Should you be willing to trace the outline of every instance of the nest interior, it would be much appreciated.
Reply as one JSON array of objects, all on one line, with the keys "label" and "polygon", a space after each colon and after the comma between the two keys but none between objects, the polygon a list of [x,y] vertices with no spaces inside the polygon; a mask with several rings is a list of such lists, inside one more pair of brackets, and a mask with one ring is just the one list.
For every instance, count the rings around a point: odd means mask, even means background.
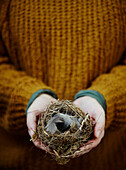
[{"label": "nest interior", "polygon": [[33,136],[32,140],[36,140],[40,139],[41,143],[48,147],[45,149],[54,157],[59,164],[66,164],[69,160],[72,156],[73,157],[77,150],[89,140],[93,131],[93,127],[94,127],[93,123],[88,113],[86,114],[78,107],[74,105],[71,101],[65,100],[59,100],[55,103],[50,103],[45,112],[44,115],[39,117],[38,122],[37,128],[35,133]]}]

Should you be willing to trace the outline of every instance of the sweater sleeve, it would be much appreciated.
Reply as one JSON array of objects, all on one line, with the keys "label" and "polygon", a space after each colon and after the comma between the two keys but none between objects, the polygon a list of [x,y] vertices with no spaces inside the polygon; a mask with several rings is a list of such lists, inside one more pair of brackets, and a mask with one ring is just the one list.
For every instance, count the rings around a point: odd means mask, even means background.
[{"label": "sweater sleeve", "polygon": [[[34,93],[42,89],[47,89],[53,91],[53,90],[41,81],[28,75],[23,71],[17,70],[15,66],[11,64],[7,53],[8,51],[8,43],[9,41],[7,37],[7,43],[4,47],[4,43],[2,35],[2,31],[4,30],[3,34],[4,34],[6,38],[8,26],[7,28],[6,23],[8,19],[8,8],[10,1],[8,0],[6,1],[0,1],[1,2],[0,9],[0,56],[0,126],[4,128],[9,131],[13,131],[19,133],[26,133],[27,129],[26,124],[26,118],[25,113],[29,100]],[[3,7],[2,9],[1,11],[1,7]]]},{"label": "sweater sleeve", "polygon": [[26,127],[25,112],[28,102],[33,93],[41,89],[48,89],[52,90],[50,87],[46,86],[43,82],[29,76],[24,72],[22,71],[17,71],[13,65],[9,64],[8,57],[4,56],[1,55],[0,58],[0,126],[1,126],[8,130],[20,132],[27,132],[24,130],[28,129]]},{"label": "sweater sleeve", "polygon": [[106,112],[106,128],[110,126],[116,128],[114,127],[118,127],[125,126],[126,124],[126,65],[118,65],[113,68],[110,73],[100,75],[96,80],[94,80],[92,84],[89,88],[90,89],[95,90],[102,94],[104,97],[106,101],[106,107],[107,105]]}]

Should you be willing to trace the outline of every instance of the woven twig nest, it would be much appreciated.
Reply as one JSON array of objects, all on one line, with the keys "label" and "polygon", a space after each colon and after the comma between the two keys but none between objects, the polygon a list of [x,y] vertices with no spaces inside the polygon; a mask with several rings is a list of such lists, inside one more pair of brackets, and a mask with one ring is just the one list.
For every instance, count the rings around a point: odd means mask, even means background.
[{"label": "woven twig nest", "polygon": [[89,115],[82,112],[82,110],[76,106],[71,102],[67,100],[63,100],[59,101],[59,99],[56,103],[52,103],[47,107],[46,111],[43,115],[39,117],[37,128],[35,133],[33,136],[32,140],[36,140],[40,139],[42,144],[45,144],[47,147],[47,152],[49,152],[56,160],[59,164],[64,164],[68,162],[70,158],[75,156],[77,150],[83,145],[85,144],[90,137],[93,131],[93,124]]}]

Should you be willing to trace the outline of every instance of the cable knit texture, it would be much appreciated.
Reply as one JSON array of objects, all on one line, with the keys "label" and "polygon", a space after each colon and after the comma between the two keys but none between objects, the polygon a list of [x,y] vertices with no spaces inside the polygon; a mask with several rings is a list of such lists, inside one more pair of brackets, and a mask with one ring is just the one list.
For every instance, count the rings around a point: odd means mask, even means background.
[{"label": "cable knit texture", "polygon": [[33,93],[40,89],[49,89],[55,92],[60,99],[66,99],[73,100],[74,96],[79,90],[86,89],[92,89],[97,91],[103,95],[106,101],[107,107],[107,112],[106,127],[124,127],[126,123],[126,67],[125,63],[126,59],[122,58],[126,49],[126,1],[112,0],[108,0],[104,1],[100,0],[51,0],[47,1],[43,0],[5,0],[0,2],[0,35],[1,33],[0,51],[0,126],[10,131],[18,132],[19,134],[27,131],[25,120],[25,111],[29,100]]}]

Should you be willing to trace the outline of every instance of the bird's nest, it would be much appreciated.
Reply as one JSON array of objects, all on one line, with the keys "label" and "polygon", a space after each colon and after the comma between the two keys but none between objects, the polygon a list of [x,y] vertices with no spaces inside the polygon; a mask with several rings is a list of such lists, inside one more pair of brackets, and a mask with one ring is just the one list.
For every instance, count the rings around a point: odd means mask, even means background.
[{"label": "bird's nest", "polygon": [[89,115],[84,113],[83,112],[80,108],[76,106],[71,102],[67,100],[63,100],[59,101],[59,99],[56,103],[52,103],[47,107],[46,111],[43,115],[39,117],[37,128],[32,138],[33,141],[38,140],[40,140],[42,144],[45,144],[46,149],[56,160],[59,164],[64,164],[68,162],[70,158],[75,156],[78,151],[79,153],[78,149],[83,145],[84,146],[91,136],[91,135],[93,131],[93,123]]}]

